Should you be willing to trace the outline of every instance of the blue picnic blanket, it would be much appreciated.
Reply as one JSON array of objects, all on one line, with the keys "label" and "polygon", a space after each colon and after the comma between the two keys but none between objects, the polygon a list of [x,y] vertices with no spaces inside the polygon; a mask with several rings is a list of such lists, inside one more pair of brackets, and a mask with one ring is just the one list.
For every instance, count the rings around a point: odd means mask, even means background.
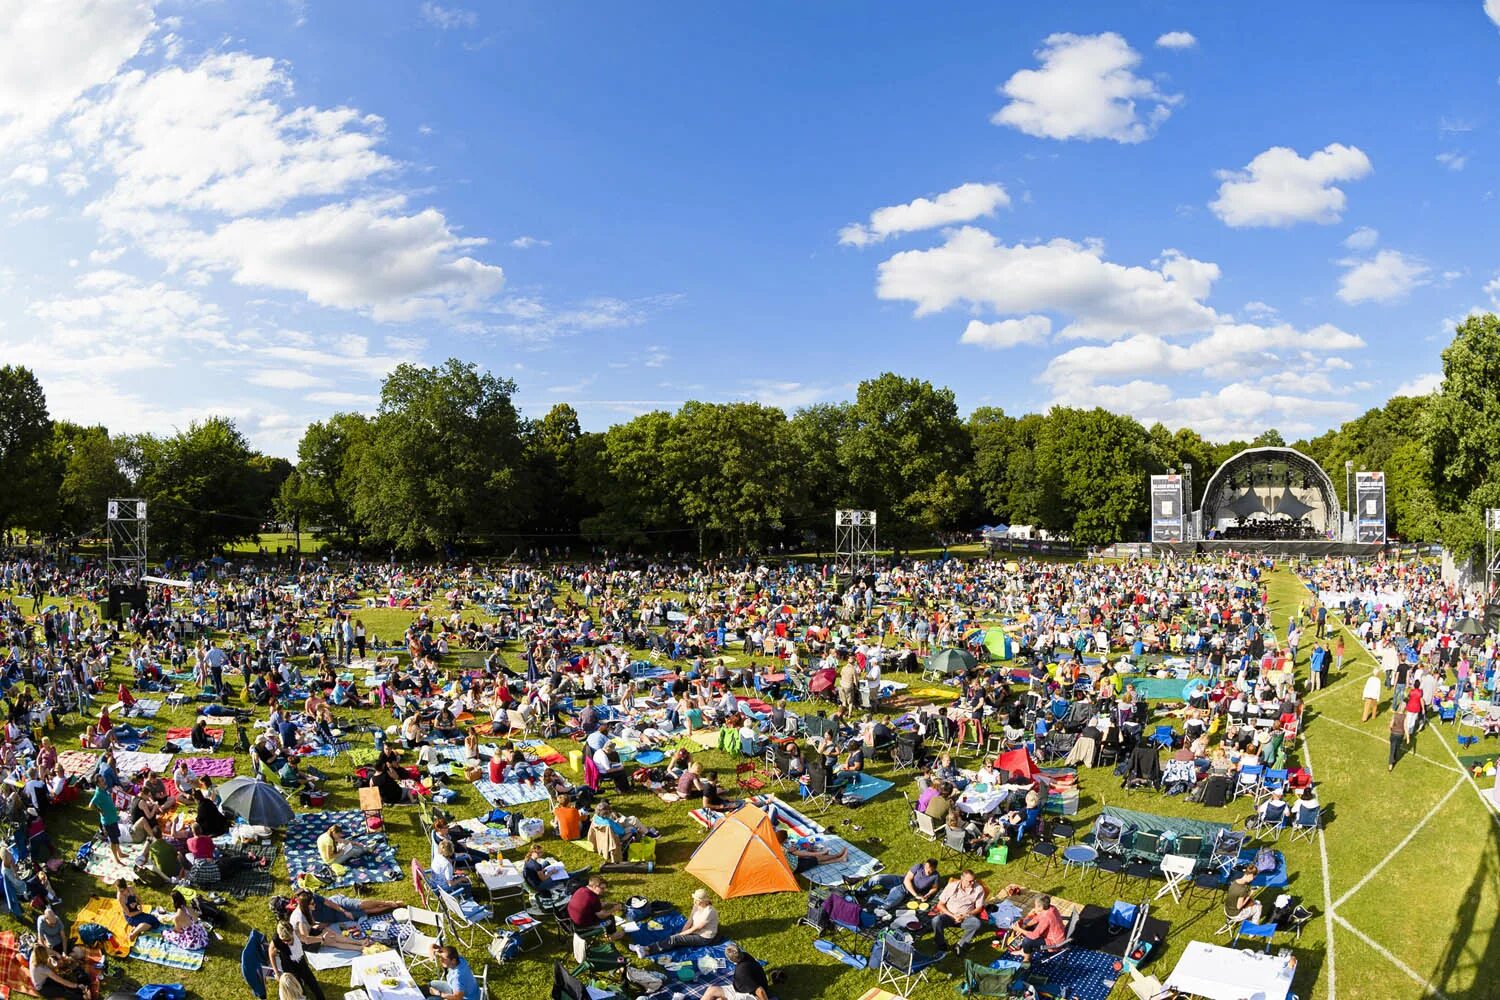
[{"label": "blue picnic blanket", "polygon": [[508,782],[497,784],[486,779],[482,779],[473,783],[475,789],[494,807],[513,806],[548,799],[548,794],[542,786]]},{"label": "blue picnic blanket", "polygon": [[383,832],[367,830],[364,813],[359,810],[340,811],[325,811],[297,814],[286,831],[284,846],[289,877],[295,877],[304,872],[321,869],[323,865],[317,851],[317,840],[332,824],[337,823],[347,839],[366,847],[370,852],[348,864],[345,872],[332,880],[323,882],[322,891],[354,886],[396,881],[402,877],[402,870],[397,860],[395,850]]}]

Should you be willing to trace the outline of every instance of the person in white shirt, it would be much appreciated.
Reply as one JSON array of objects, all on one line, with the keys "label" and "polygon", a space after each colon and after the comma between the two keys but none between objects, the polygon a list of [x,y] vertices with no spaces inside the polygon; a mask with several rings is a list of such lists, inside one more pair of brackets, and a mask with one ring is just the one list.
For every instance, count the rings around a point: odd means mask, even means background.
[{"label": "person in white shirt", "polygon": [[1382,690],[1382,681],[1381,670],[1374,670],[1364,684],[1363,693],[1364,706],[1361,721],[1366,722],[1375,718],[1378,713],[1378,708]]},{"label": "person in white shirt", "polygon": [[655,944],[632,946],[632,950],[641,958],[647,958],[660,953],[681,948],[709,947],[717,943],[719,931],[719,914],[712,904],[708,891],[699,887],[692,894],[692,909],[681,932]]}]

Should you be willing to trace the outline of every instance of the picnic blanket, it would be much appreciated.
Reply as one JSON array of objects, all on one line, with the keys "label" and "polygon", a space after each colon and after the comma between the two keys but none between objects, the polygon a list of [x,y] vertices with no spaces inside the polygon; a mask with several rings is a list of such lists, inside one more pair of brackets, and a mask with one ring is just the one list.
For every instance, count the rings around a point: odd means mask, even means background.
[{"label": "picnic blanket", "polygon": [[548,744],[538,740],[520,740],[515,743],[516,748],[523,750],[528,756],[534,756],[543,763],[550,765],[557,765],[565,762],[567,757]]},{"label": "picnic blanket", "polygon": [[187,759],[186,764],[189,771],[198,777],[225,778],[233,776],[235,769],[235,763],[233,758],[215,758],[198,757]]},{"label": "picnic blanket", "polygon": [[818,866],[801,874],[812,883],[828,887],[839,886],[847,879],[861,879],[880,872],[884,867],[882,863],[840,837],[824,834],[818,834],[805,839],[809,840],[828,850],[836,851],[842,847],[847,851],[845,857],[838,861]]},{"label": "picnic blanket", "polygon": [[333,824],[338,823],[348,840],[366,846],[370,852],[348,865],[331,880],[321,881],[320,891],[399,880],[403,876],[395,851],[383,832],[366,829],[363,811],[358,810],[324,811],[297,814],[286,831],[284,847],[288,873],[291,878],[323,867],[315,841]]},{"label": "picnic blanket", "polygon": [[186,949],[166,939],[159,931],[153,930],[142,934],[137,938],[129,953],[129,957],[150,963],[184,971],[196,971],[202,967],[205,957],[205,951]]},{"label": "picnic blanket", "polygon": [[501,827],[487,825],[480,817],[472,817],[453,824],[455,828],[467,830],[470,834],[465,840],[465,845],[484,852],[500,852],[517,849],[527,843],[520,838],[510,836]]},{"label": "picnic blanket", "polygon": [[145,845],[141,844],[121,843],[120,849],[125,861],[123,865],[114,858],[107,842],[100,836],[96,836],[92,843],[92,848],[84,864],[84,871],[107,884],[113,885],[121,879],[133,882],[137,880],[138,874],[135,866],[144,855]]},{"label": "picnic blanket", "polygon": [[62,772],[70,779],[79,779],[89,777],[97,767],[101,754],[97,751],[73,750],[64,750],[58,754],[58,765]]},{"label": "picnic blanket", "polygon": [[356,747],[348,750],[347,754],[353,767],[367,767],[374,764],[379,756],[379,751],[371,747]]},{"label": "picnic blanket", "polygon": [[305,956],[310,967],[318,971],[326,971],[336,968],[352,966],[353,962],[362,952],[325,947],[316,952],[306,952]]},{"label": "picnic blanket", "polygon": [[[221,858],[243,857],[256,861],[264,861],[266,864],[220,865],[221,881],[211,888],[224,891],[242,900],[254,895],[262,896],[270,895],[274,887],[271,865],[278,851],[271,844],[240,844],[221,846],[219,850]],[[228,869],[233,868],[232,874]]]},{"label": "picnic blanket", "polygon": [[155,718],[162,706],[162,701],[157,699],[137,699],[130,713],[133,716],[148,718]]},{"label": "picnic blanket", "polygon": [[92,897],[76,914],[71,931],[72,938],[77,941],[77,928],[88,923],[96,923],[109,929],[115,935],[105,946],[105,950],[108,954],[122,958],[129,954],[130,949],[127,943],[129,939],[128,928],[118,901],[111,897]]},{"label": "picnic blanket", "polygon": [[895,786],[893,782],[860,772],[848,774],[846,782],[840,790],[841,794],[852,795],[864,803]]},{"label": "picnic blanket", "polygon": [[[176,727],[166,729],[165,738],[169,741],[190,741],[192,728]],[[221,741],[225,730],[216,728],[206,728],[206,734],[215,741]]]},{"label": "picnic blanket", "polygon": [[1106,1000],[1115,984],[1117,957],[1107,953],[1074,947],[1047,959],[1046,963],[1028,975],[1027,980],[1050,996],[1064,996],[1078,1000]]},{"label": "picnic blanket", "polygon": [[484,778],[473,783],[474,788],[493,806],[497,807],[518,805],[533,802],[547,800],[548,794],[542,785],[529,785],[511,782],[495,783]]},{"label": "picnic blanket", "polygon": [[720,736],[718,727],[710,730],[699,730],[687,735],[687,739],[691,741],[698,746],[705,749],[718,749]]},{"label": "picnic blanket", "polygon": [[115,753],[117,768],[121,776],[129,776],[148,769],[156,774],[165,774],[171,766],[172,755],[167,753],[148,753],[131,750],[122,750]]},{"label": "picnic blanket", "polygon": [[12,931],[0,932],[0,986],[11,996],[22,994],[34,996],[37,994],[30,978],[28,962],[19,955],[16,936]]}]

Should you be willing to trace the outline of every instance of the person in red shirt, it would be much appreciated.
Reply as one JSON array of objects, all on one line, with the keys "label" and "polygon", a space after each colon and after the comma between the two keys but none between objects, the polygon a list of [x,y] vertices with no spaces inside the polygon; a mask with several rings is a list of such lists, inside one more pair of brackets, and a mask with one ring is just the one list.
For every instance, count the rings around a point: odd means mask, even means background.
[{"label": "person in red shirt", "polygon": [[606,886],[602,877],[595,875],[589,879],[588,883],[575,891],[567,904],[567,916],[579,931],[601,926],[611,941],[624,935],[613,928],[613,917],[618,911],[618,904],[605,902],[602,898]]},{"label": "person in red shirt", "polygon": [[1054,948],[1062,944],[1067,935],[1059,911],[1052,904],[1050,896],[1044,895],[1038,897],[1030,913],[1017,924],[1019,949],[1028,957],[1043,947]]},{"label": "person in red shirt", "polygon": [[1405,723],[1406,727],[1406,742],[1410,744],[1412,736],[1419,724],[1423,713],[1423,696],[1419,684],[1413,683],[1407,694],[1405,707],[1406,715]]}]

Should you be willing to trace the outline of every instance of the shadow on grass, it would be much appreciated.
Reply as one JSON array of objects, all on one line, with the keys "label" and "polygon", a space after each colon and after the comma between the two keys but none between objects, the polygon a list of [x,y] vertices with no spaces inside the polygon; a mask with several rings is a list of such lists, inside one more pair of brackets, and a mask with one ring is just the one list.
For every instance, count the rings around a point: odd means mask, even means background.
[{"label": "shadow on grass", "polygon": [[[1468,875],[1457,912],[1457,922],[1448,935],[1447,944],[1428,978],[1429,982],[1455,1000],[1497,1000],[1500,996],[1500,937],[1492,920],[1481,922],[1479,917],[1500,893],[1500,867],[1495,863],[1500,846],[1500,828],[1486,805],[1485,832],[1491,848],[1481,853],[1479,865]],[[1466,988],[1452,989],[1455,979],[1473,981]]]}]

